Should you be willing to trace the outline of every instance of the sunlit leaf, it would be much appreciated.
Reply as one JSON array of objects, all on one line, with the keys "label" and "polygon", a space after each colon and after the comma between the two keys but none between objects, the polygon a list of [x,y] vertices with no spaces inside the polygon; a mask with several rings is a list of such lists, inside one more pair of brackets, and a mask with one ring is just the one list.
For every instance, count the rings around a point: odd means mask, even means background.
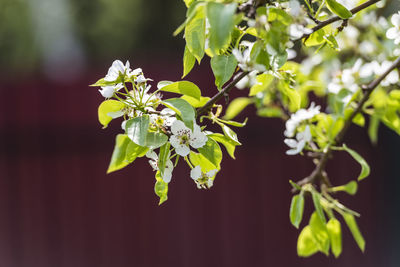
[{"label": "sunlit leaf", "polygon": [[360,181],[368,176],[370,172],[370,168],[367,162],[355,151],[349,148],[344,144],[343,143],[343,147],[361,166],[361,172],[357,179]]}]

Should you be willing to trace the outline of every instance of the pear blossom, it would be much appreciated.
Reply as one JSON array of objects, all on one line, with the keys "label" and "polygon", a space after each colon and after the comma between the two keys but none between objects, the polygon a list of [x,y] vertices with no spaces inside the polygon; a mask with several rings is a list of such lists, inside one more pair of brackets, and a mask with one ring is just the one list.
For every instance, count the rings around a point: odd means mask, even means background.
[{"label": "pear blossom", "polygon": [[[257,83],[257,79],[256,79],[258,71],[252,71],[247,75],[243,77],[240,81],[236,83],[236,87],[239,89],[250,88]],[[241,73],[237,75],[236,75],[234,79],[236,79]]]},{"label": "pear blossom", "polygon": [[256,70],[260,72],[262,72],[266,70],[265,66],[263,65],[251,62],[251,58],[250,57],[251,51],[254,45],[254,43],[246,41],[242,41],[241,44],[242,45],[246,47],[242,53],[239,49],[233,48],[232,53],[235,57],[238,62],[238,66],[244,71],[251,71]]},{"label": "pear blossom", "polygon": [[304,33],[305,34],[310,34],[313,32],[312,29],[304,27],[303,25],[299,24],[291,24],[289,28],[289,34],[293,39],[297,39],[302,37]]},{"label": "pear blossom", "polygon": [[363,60],[359,59],[353,64],[355,65],[351,68],[345,69],[337,75],[332,80],[328,85],[328,91],[329,93],[338,94],[343,88],[346,89],[351,92],[354,93],[359,89],[359,85],[356,83],[356,79],[359,77],[359,73],[362,68],[362,61]]},{"label": "pear blossom", "polygon": [[191,178],[197,183],[197,186],[199,189],[204,188],[211,188],[213,185],[213,178],[216,174],[219,171],[216,169],[214,169],[207,172],[202,172],[202,170],[200,166],[198,165],[193,168],[190,173]]},{"label": "pear blossom", "polygon": [[[171,181],[173,168],[173,164],[171,160],[169,158],[166,162],[166,165],[164,170],[164,174],[162,177],[163,181],[167,183],[168,183]],[[150,158],[149,163],[155,172],[159,170],[158,161],[158,157],[156,153],[152,150],[150,150],[146,153],[146,157],[149,158]]]},{"label": "pear blossom", "polygon": [[286,153],[288,155],[294,155],[299,153],[302,151],[306,144],[312,140],[312,138],[309,125],[307,125],[304,131],[300,132],[296,134],[296,139],[286,139],[284,140],[285,144],[289,146],[292,149],[287,150]]},{"label": "pear blossom", "polygon": [[394,43],[396,44],[400,44],[400,12],[396,13],[398,14],[394,14],[391,18],[391,21],[394,26],[389,29],[388,30],[386,33],[386,37],[390,39],[394,39]]},{"label": "pear blossom", "polygon": [[285,125],[286,127],[284,134],[287,137],[293,137],[295,133],[296,129],[300,124],[300,123],[304,121],[312,118],[316,115],[320,113],[320,106],[315,106],[314,102],[313,101],[308,109],[299,109],[296,113],[292,114],[289,120],[287,120]]},{"label": "pear blossom", "polygon": [[168,108],[164,108],[164,109],[160,111],[160,115],[156,114],[150,114],[150,123],[162,127],[171,127],[174,121],[176,120],[175,113],[174,111]]},{"label": "pear blossom", "polygon": [[125,65],[119,60],[115,60],[112,64],[112,65],[109,69],[107,74],[104,79],[106,81],[111,82],[116,81],[120,74],[124,75],[130,72],[131,72],[129,60],[128,62],[127,60]]},{"label": "pear blossom", "polygon": [[170,138],[170,144],[174,147],[177,154],[184,157],[188,155],[190,151],[189,145],[194,148],[198,148],[203,147],[206,143],[208,139],[206,135],[202,132],[199,126],[195,124],[193,127],[193,131],[185,126],[183,122],[179,120],[175,120],[171,126],[171,130],[172,134]]},{"label": "pear blossom", "polygon": [[107,98],[111,98],[117,90],[118,91],[123,87],[122,83],[119,83],[115,85],[104,86],[100,87],[103,89],[99,90],[99,91],[103,97]]}]

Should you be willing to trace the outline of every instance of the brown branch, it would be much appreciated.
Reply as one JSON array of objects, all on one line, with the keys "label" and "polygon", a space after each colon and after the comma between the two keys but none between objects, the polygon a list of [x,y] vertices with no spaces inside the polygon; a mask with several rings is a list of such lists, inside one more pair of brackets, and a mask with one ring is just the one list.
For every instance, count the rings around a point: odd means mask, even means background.
[{"label": "brown branch", "polygon": [[197,110],[197,117],[207,112],[212,108],[214,104],[220,100],[223,96],[229,93],[240,80],[246,76],[249,72],[243,72],[232,80],[227,86],[222,89],[215,95],[202,107],[198,109]]},{"label": "brown branch", "polygon": [[362,86],[362,88],[365,93],[356,108],[353,112],[347,119],[342,129],[336,137],[333,143],[329,145],[327,149],[321,157],[315,168],[311,174],[307,177],[297,183],[300,186],[308,183],[312,183],[318,179],[323,178],[325,168],[328,161],[332,152],[331,145],[339,144],[343,141],[344,137],[352,123],[352,121],[357,114],[361,112],[364,105],[375,88],[381,83],[383,79],[385,79],[388,74],[395,69],[400,67],[400,56],[394,62],[381,76],[376,79],[366,86]]},{"label": "brown branch", "polygon": [[[324,21],[319,22],[316,26],[311,29],[312,31],[311,33],[305,34],[304,34],[299,38],[293,41],[298,41],[304,38],[308,38],[311,34],[323,28],[328,25],[340,20],[344,20],[338,16],[335,16],[331,18]],[[370,0],[366,2],[350,10],[350,11],[353,15],[370,6],[382,0]]]}]

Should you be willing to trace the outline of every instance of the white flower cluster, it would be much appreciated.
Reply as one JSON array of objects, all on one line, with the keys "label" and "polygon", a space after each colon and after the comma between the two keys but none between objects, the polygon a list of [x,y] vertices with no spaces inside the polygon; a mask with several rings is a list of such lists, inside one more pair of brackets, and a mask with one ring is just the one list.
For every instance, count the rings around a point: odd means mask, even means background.
[{"label": "white flower cluster", "polygon": [[219,171],[216,169],[214,169],[207,172],[203,172],[200,166],[195,166],[191,171],[190,175],[192,179],[196,182],[197,186],[199,189],[204,188],[211,188],[213,185],[214,178],[216,174]]},{"label": "white flower cluster", "polygon": [[400,12],[396,13],[398,14],[394,14],[391,18],[391,21],[394,27],[391,27],[386,33],[387,38],[392,39],[393,39],[395,44],[400,44]]},{"label": "white flower cluster", "polygon": [[[392,63],[388,61],[384,61],[380,63],[376,61],[371,61],[373,62],[363,64],[361,59],[358,59],[354,64],[352,68],[345,69],[340,72],[338,72],[328,85],[328,92],[330,93],[337,94],[343,89],[350,91],[351,93],[355,93],[360,87],[359,84],[360,84],[359,79],[373,78],[375,75],[378,76],[382,75],[391,65]],[[399,76],[398,71],[394,70],[390,72],[380,84],[383,86],[388,86],[399,82]],[[344,97],[342,101],[346,104],[351,100],[352,95],[350,94],[346,97]]]},{"label": "white flower cluster", "polygon": [[314,102],[313,101],[308,109],[299,109],[296,113],[292,114],[289,120],[287,120],[285,125],[286,127],[284,134],[287,137],[293,137],[295,133],[298,126],[304,121],[311,119],[316,115],[320,113],[320,106],[315,106]]},{"label": "white flower cluster", "polygon": [[247,41],[242,41],[240,46],[244,47],[244,48],[243,52],[236,48],[233,49],[232,52],[238,62],[238,66],[244,71],[254,71],[263,72],[267,69],[266,68],[263,64],[258,64],[252,61],[250,55],[251,55],[251,51],[254,45],[254,43]]}]

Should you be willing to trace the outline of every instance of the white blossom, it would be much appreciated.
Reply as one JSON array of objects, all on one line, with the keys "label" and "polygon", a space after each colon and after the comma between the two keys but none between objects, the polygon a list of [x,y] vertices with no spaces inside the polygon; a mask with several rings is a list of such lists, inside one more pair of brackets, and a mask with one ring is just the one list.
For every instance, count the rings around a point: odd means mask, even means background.
[{"label": "white blossom", "polygon": [[296,113],[292,114],[289,120],[287,120],[285,125],[286,127],[284,134],[287,137],[293,137],[295,133],[296,129],[300,124],[300,123],[304,121],[312,118],[316,115],[320,113],[320,106],[315,106],[314,102],[313,101],[308,109],[299,109]]},{"label": "white blossom", "polygon": [[104,86],[100,87],[103,88],[99,90],[99,91],[103,97],[107,98],[111,98],[114,94],[115,92],[120,90],[123,86],[122,83],[119,83],[115,85]]},{"label": "white blossom", "polygon": [[292,38],[295,39],[301,38],[303,35],[304,34],[310,34],[313,32],[312,29],[304,27],[303,25],[299,24],[291,24],[289,28],[289,33]]},{"label": "white blossom", "polygon": [[312,139],[311,133],[310,131],[310,127],[307,125],[304,131],[300,132],[296,134],[296,139],[286,139],[284,140],[285,144],[289,146],[292,149],[287,150],[286,153],[288,155],[294,155],[300,153],[303,149],[307,143],[309,143]]},{"label": "white blossom", "polygon": [[183,157],[188,155],[190,151],[189,145],[195,148],[199,148],[204,146],[208,139],[206,135],[202,132],[199,126],[195,124],[193,127],[194,131],[185,126],[183,122],[179,120],[175,120],[172,124],[171,129],[172,134],[170,138],[170,143],[175,149],[176,153]]},{"label": "white blossom", "polygon": [[396,13],[398,14],[394,14],[391,18],[391,21],[394,26],[395,27],[390,28],[386,33],[386,37],[390,39],[394,39],[394,43],[396,44],[400,44],[400,12]]},{"label": "white blossom", "polygon": [[104,79],[105,81],[112,82],[116,80],[119,76],[120,74],[124,75],[130,72],[131,72],[130,65],[129,61],[127,61],[125,65],[119,60],[115,60],[112,64],[112,65],[109,69],[107,74]]},{"label": "white blossom", "polygon": [[213,178],[216,174],[219,171],[216,169],[214,169],[207,172],[202,172],[202,170],[200,166],[198,165],[193,168],[190,173],[191,178],[197,183],[199,189],[200,188],[204,188],[204,184],[206,184],[208,188],[211,188],[213,185]]},{"label": "white blossom", "polygon": [[164,108],[164,109],[160,111],[160,115],[156,114],[150,114],[150,123],[162,127],[171,127],[174,121],[176,120],[175,113],[174,111],[168,108]]},{"label": "white blossom", "polygon": [[[252,71],[247,75],[243,77],[240,81],[236,83],[236,87],[239,89],[250,88],[257,83],[257,71]],[[235,80],[241,73],[234,77]]]},{"label": "white blossom", "polygon": [[296,17],[300,15],[301,11],[302,11],[301,6],[298,0],[290,0],[289,3],[289,12],[292,16]]},{"label": "white blossom", "polygon": [[254,43],[246,41],[242,41],[241,44],[242,45],[246,47],[242,52],[238,49],[233,49],[232,52],[238,62],[238,66],[244,71],[251,71],[256,70],[260,72],[262,72],[266,70],[265,66],[263,65],[251,62],[251,60],[250,56],[252,48],[254,45]]},{"label": "white blossom", "polygon": [[[173,164],[171,160],[169,158],[166,162],[165,168],[164,170],[164,174],[162,177],[163,181],[167,183],[168,183],[171,181],[173,168]],[[159,170],[158,161],[158,157],[156,153],[152,150],[150,150],[146,153],[146,157],[150,158],[149,163],[155,172]]]}]

